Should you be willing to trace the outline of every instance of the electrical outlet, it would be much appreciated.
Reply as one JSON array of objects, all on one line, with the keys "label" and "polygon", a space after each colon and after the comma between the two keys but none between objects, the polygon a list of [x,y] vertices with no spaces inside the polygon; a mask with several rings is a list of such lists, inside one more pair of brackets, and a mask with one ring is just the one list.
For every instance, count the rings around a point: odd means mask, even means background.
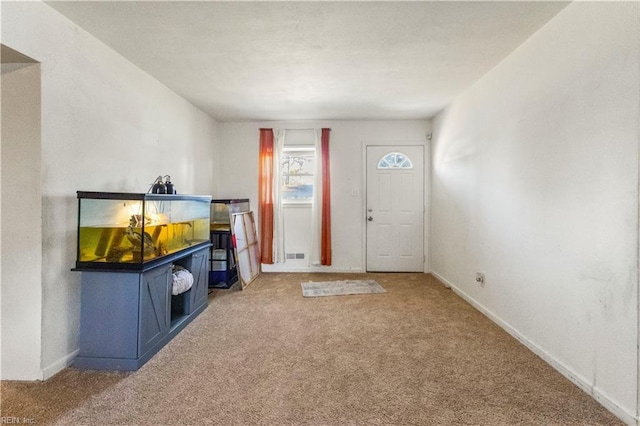
[{"label": "electrical outlet", "polygon": [[483,273],[478,272],[477,271],[475,280],[479,283],[481,287],[484,287],[485,279],[485,277]]}]

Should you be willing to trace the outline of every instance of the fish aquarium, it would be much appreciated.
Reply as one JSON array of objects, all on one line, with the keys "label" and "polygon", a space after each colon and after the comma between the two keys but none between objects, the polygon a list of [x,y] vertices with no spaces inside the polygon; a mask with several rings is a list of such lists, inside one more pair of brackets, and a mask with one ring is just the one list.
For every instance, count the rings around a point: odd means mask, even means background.
[{"label": "fish aquarium", "polygon": [[90,192],[78,191],[78,233],[76,269],[101,269],[140,270],[153,265],[185,250],[208,246],[210,241],[211,196],[122,193]]},{"label": "fish aquarium", "polygon": [[232,215],[234,213],[238,213],[250,211],[249,199],[213,199],[211,202],[211,230],[231,231]]}]

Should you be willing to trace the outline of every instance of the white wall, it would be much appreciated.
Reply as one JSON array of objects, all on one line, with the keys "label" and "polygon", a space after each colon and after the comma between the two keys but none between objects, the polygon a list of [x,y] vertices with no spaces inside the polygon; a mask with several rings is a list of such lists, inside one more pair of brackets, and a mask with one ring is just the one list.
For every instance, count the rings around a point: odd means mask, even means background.
[{"label": "white wall", "polygon": [[[217,123],[211,118],[49,7],[42,2],[2,2],[2,43],[41,63],[42,101],[42,149],[40,155],[42,162],[42,307],[42,347],[40,376],[46,378],[63,368],[72,358],[78,346],[80,273],[70,271],[75,261],[77,217],[76,190],[146,192],[154,178],[159,175],[170,174],[178,192],[216,195],[215,168]],[[9,378],[18,373],[13,369],[3,369],[1,378]],[[19,166],[30,167],[30,158],[22,158]],[[39,303],[34,300],[23,300],[24,304]],[[12,226],[3,216],[3,226]],[[34,190],[25,184],[24,192]],[[3,280],[2,286],[13,285]]]},{"label": "white wall", "polygon": [[41,287],[42,257],[41,158],[41,132],[40,65],[32,63],[2,64],[1,82],[2,116],[1,147],[2,151],[1,174],[2,178],[1,201],[4,210],[1,224],[2,270],[0,274],[2,285],[0,352],[1,356],[0,377],[10,377],[14,379],[27,379],[39,376],[41,355]]},{"label": "white wall", "polygon": [[257,200],[259,128],[274,128],[297,129],[327,127],[332,129],[330,139],[331,170],[332,236],[333,262],[332,267],[313,267],[303,266],[297,261],[294,266],[281,265],[265,266],[264,271],[306,271],[315,270],[331,272],[364,272],[365,251],[363,246],[364,236],[364,216],[363,143],[387,143],[391,145],[406,142],[426,141],[426,136],[430,131],[431,123],[427,120],[410,120],[406,121],[330,121],[296,122],[257,122],[219,123],[220,157],[225,159],[220,165],[219,174],[219,194],[221,198],[250,198],[252,210],[257,214],[258,208]]},{"label": "white wall", "polygon": [[[434,273],[626,421],[632,422],[637,413],[638,251],[638,154],[640,119],[640,23],[639,3],[579,2],[570,5],[446,109],[434,122],[431,242],[431,266]],[[477,271],[486,273],[486,286],[480,287],[474,280]]]},{"label": "white wall", "polygon": [[[304,253],[305,259],[285,259],[286,267],[290,269],[295,268],[307,268],[309,263],[309,258],[311,254],[312,216],[312,206],[308,204],[304,205],[292,205],[283,205],[284,241],[284,253]],[[265,272],[270,266],[265,266],[264,268]]]}]

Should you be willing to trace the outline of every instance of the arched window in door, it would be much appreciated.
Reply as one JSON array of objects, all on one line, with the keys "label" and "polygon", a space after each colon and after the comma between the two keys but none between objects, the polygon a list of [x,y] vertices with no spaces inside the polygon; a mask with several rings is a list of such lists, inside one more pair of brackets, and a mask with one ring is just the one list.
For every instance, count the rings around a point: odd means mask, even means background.
[{"label": "arched window in door", "polygon": [[377,169],[412,169],[413,165],[410,159],[404,154],[400,152],[390,152],[392,153],[385,154],[379,161],[377,165]]}]

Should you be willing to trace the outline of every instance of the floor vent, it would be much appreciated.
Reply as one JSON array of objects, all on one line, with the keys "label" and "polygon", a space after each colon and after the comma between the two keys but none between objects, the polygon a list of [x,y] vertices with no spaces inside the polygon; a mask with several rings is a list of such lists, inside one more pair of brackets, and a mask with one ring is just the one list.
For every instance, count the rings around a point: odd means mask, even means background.
[{"label": "floor vent", "polygon": [[289,260],[296,260],[305,259],[305,254],[303,253],[286,253],[286,259]]}]

